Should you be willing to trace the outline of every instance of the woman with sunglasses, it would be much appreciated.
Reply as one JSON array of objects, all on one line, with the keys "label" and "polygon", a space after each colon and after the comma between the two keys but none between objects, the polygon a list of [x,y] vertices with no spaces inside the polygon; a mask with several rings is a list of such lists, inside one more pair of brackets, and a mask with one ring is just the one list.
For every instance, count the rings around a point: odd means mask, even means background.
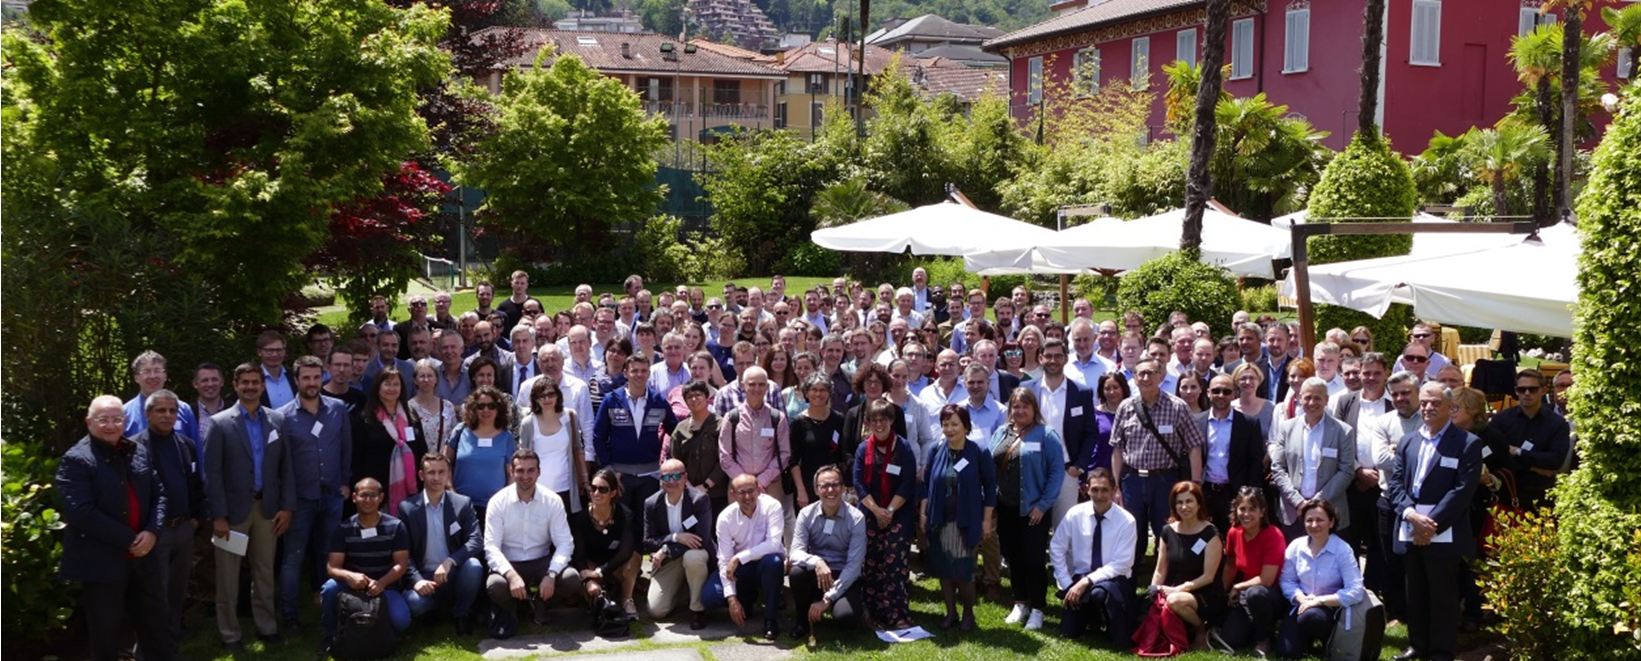
[{"label": "woman with sunglasses", "polygon": [[1016,341],[1008,341],[1003,344],[999,351],[1003,366],[1002,371],[1012,375],[1023,381],[1031,377],[1024,372],[1024,351]]},{"label": "woman with sunglasses", "polygon": [[516,437],[507,429],[513,408],[499,389],[492,386],[479,386],[464,403],[463,425],[444,452],[452,461],[452,476],[451,487],[455,492],[471,497],[481,521],[484,507],[495,493],[511,482],[510,460],[517,445]]},{"label": "woman with sunglasses", "polygon": [[855,451],[852,471],[859,504],[867,520],[867,558],[860,578],[870,624],[881,630],[898,630],[913,626],[909,605],[909,554],[917,518],[915,503],[917,496],[917,459],[909,441],[895,432],[893,424],[899,414],[895,405],[881,398],[875,398],[864,403],[867,438]]},{"label": "woman with sunglasses", "polygon": [[[590,506],[570,516],[570,526],[574,544],[570,567],[579,573],[583,592],[593,613],[595,630],[601,628],[605,613],[618,602],[628,617],[637,616],[637,609],[633,596],[635,584],[640,569],[641,553],[636,553],[640,522],[636,520],[621,499],[619,474],[606,466],[594,473],[589,480]],[[619,587],[619,601],[607,593],[606,585],[614,581]]]},{"label": "woman with sunglasses", "polygon": [[588,482],[588,464],[586,460],[585,444],[575,410],[565,408],[563,390],[556,379],[544,375],[533,380],[529,393],[529,415],[520,422],[518,439],[530,446],[539,456],[540,475],[537,484],[558,494],[569,514],[582,510]]},{"label": "woman with sunglasses", "polygon": [[[949,404],[940,409],[940,425],[945,441],[929,448],[924,456],[928,475],[923,492],[924,533],[928,541],[928,565],[930,573],[939,579],[947,613],[940,626],[943,630],[958,626],[960,631],[969,632],[975,628],[975,551],[984,536],[992,534],[995,518],[997,480],[995,465],[980,445],[966,440],[972,426],[966,407]],[[964,608],[960,625],[956,606],[960,600]]]},{"label": "woman with sunglasses", "polygon": [[1353,342],[1357,344],[1363,354],[1373,351],[1373,336],[1371,330],[1365,326],[1359,326],[1350,331],[1350,337]]},{"label": "woman with sunglasses", "polygon": [[416,459],[427,452],[427,443],[418,431],[419,419],[406,403],[404,377],[395,367],[385,367],[375,377],[366,406],[353,422],[354,444],[350,484],[368,477],[383,485],[384,493],[383,510],[396,516],[398,503],[420,490]]}]

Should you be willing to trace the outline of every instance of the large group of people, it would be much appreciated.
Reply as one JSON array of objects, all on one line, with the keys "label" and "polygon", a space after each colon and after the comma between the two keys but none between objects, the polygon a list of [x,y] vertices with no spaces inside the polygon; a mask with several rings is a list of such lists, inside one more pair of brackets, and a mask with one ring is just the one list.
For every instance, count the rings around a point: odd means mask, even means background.
[{"label": "large group of people", "polygon": [[1433,346],[1433,327],[1419,323],[1399,351],[1364,328],[1331,330],[1315,347],[1300,347],[1290,323],[1238,313],[1226,338],[1178,312],[1152,329],[1137,312],[1098,322],[1082,299],[1066,325],[1021,287],[991,302],[982,290],[932,288],[920,268],[910,286],[869,289],[844,280],[789,294],[780,275],[765,288],[725,285],[721,297],[683,286],[655,295],[634,275],[617,295],[578,286],[572,306],[556,313],[529,296],[526,273],[511,274],[511,295],[498,303],[488,282],[476,286],[477,309],[455,314],[448,293],[409,296],[409,318],[394,322],[382,297],[351,340],[318,323],[302,334],[303,355],[287,363],[288,336],[271,330],[256,338],[257,357],[230,369],[207,363],[191,370],[192,402],[167,389],[166,359],[150,350],[134,358],[135,397],[97,396],[86,413],[87,436],[63,457],[56,487],[64,505],[63,579],[81,582],[94,659],[117,659],[122,626],[134,630],[143,659],[175,659],[191,577],[214,586],[215,628],[226,650],[243,649],[238,592],[248,582],[254,632],[269,645],[300,629],[302,593],[317,594],[325,653],[337,634],[340,596],[379,598],[387,623],[399,633],[446,617],[461,635],[515,636],[523,617],[545,626],[553,604],[585,606],[596,630],[617,635],[632,618],[670,618],[687,608],[689,627],[701,630],[717,615],[771,637],[806,638],[824,621],[889,631],[915,627],[908,587],[915,576],[937,579],[945,607],[939,630],[973,631],[980,598],[1009,606],[1001,625],[1038,630],[1057,607],[1064,637],[1101,632],[1111,645],[1128,649],[1142,620],[1163,612],[1187,625],[1191,646],[1305,657],[1370,596],[1408,627],[1409,648],[1398,659],[1453,659],[1458,631],[1479,623],[1481,602],[1467,559],[1477,558],[1479,523],[1495,497],[1527,509],[1548,503],[1550,487],[1572,459],[1564,396],[1572,374],[1517,373],[1514,405],[1497,414]]}]

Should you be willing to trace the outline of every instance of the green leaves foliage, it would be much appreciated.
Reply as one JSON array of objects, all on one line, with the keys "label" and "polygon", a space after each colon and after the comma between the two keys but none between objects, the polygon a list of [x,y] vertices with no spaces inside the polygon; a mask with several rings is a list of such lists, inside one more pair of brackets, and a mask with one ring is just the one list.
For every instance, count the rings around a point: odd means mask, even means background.
[{"label": "green leaves foliage", "polygon": [[1117,292],[1118,310],[1138,310],[1145,319],[1165,319],[1175,310],[1184,311],[1190,319],[1204,321],[1210,325],[1216,337],[1228,333],[1231,319],[1241,302],[1234,279],[1222,268],[1202,263],[1188,257],[1180,250],[1150,261],[1123,276]]},{"label": "green leaves foliage", "polygon": [[1489,607],[1501,616],[1499,631],[1509,640],[1512,658],[1534,661],[1554,659],[1565,633],[1556,622],[1557,613],[1565,607],[1569,576],[1562,571],[1556,519],[1546,509],[1536,512],[1504,513],[1497,519],[1492,558],[1486,561],[1484,587]]},{"label": "green leaves foliage", "polygon": [[[1415,209],[1415,187],[1408,164],[1390,150],[1387,140],[1378,135],[1358,134],[1346,149],[1328,164],[1310,197],[1309,203],[1310,217],[1317,219],[1373,218],[1410,219]],[[1359,236],[1320,236],[1309,239],[1310,262],[1316,264],[1407,254],[1411,250],[1412,234]],[[1366,221],[1338,220],[1333,222],[1374,222]]]},{"label": "green leaves foliage", "polygon": [[[825,154],[827,140],[808,143],[789,131],[768,131],[741,135],[708,148],[708,154],[714,171],[699,177],[714,210],[711,227],[743,256],[754,272],[764,272],[781,256],[793,236],[804,237],[816,227],[807,213],[815,195],[834,174],[839,163]],[[828,134],[838,131],[837,118],[847,119],[847,112],[831,112],[836,106],[827,106]],[[852,127],[843,126],[842,130],[852,134]]]},{"label": "green leaves foliage", "polygon": [[50,490],[57,461],[39,444],[9,442],[0,444],[0,464],[5,471],[0,487],[0,545],[6,549],[0,568],[10,579],[4,583],[8,614],[4,624],[4,636],[12,642],[41,640],[66,628],[78,599],[77,585],[55,580],[61,555],[60,532],[63,526]]}]

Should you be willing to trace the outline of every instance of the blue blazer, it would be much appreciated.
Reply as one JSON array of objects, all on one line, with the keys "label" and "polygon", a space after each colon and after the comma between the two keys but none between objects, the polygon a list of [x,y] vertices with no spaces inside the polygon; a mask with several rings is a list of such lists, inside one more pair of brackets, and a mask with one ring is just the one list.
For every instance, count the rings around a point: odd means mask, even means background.
[{"label": "blue blazer", "polygon": [[660,430],[674,428],[677,424],[677,417],[664,397],[653,390],[646,390],[645,421],[632,421],[629,407],[630,397],[624,386],[606,395],[601,402],[594,425],[593,442],[598,465],[602,467],[614,464],[651,464],[659,462],[661,453]]},{"label": "blue blazer", "polygon": [[1073,380],[1066,378],[1066,391],[1065,414],[1063,420],[1064,436],[1061,440],[1064,444],[1069,464],[1088,471],[1092,466],[1098,445],[1098,422],[1095,415],[1095,404],[1092,388],[1080,386]]},{"label": "blue blazer", "polygon": [[289,458],[287,440],[278,434],[282,426],[282,416],[268,407],[259,407],[265,417],[263,428],[264,438],[250,439],[241,423],[240,406],[235,403],[212,417],[212,425],[206,440],[203,475],[206,486],[208,519],[226,518],[231,526],[241,524],[249,518],[254,497],[255,482],[254,465],[250,447],[252,442],[264,444],[262,514],[270,519],[280,511],[294,510],[297,504],[293,466]]},{"label": "blue blazer", "polygon": [[154,562],[158,556],[136,559],[127,557],[127,550],[138,534],[128,524],[130,497],[127,487],[128,474],[139,508],[138,519],[142,530],[158,534],[167,516],[167,507],[163,486],[154,471],[146,445],[121,437],[118,452],[101,441],[88,436],[83,438],[62,457],[56,474],[55,485],[65,526],[59,574],[65,580],[93,583],[123,582],[131,562]]},{"label": "blue blazer", "polygon": [[[1436,557],[1475,557],[1476,545],[1469,514],[1474,493],[1479,484],[1482,461],[1481,450],[1484,446],[1477,437],[1454,425],[1450,425],[1437,442],[1435,463],[1428,471],[1417,498],[1412,494],[1413,480],[1417,473],[1416,465],[1422,440],[1417,430],[1401,438],[1396,451],[1397,462],[1389,480],[1389,491],[1386,496],[1392,504],[1400,525],[1402,512],[1416,505],[1434,505],[1430,515],[1436,522],[1438,534],[1451,529],[1453,536],[1452,543],[1433,543],[1423,548],[1424,552]],[[1394,546],[1395,552],[1405,554],[1412,545],[1399,539],[1398,534]]]},{"label": "blue blazer", "polygon": [[420,565],[427,548],[428,534],[444,534],[448,556],[458,568],[470,558],[477,558],[483,563],[483,542],[476,514],[469,497],[447,490],[443,494],[441,506],[445,531],[428,531],[425,509],[428,501],[424,490],[399,503],[399,520],[403,523],[410,538],[410,567],[404,578],[412,585],[419,580],[432,580],[431,576],[422,576],[419,570]]},{"label": "blue blazer", "polygon": [[[1057,433],[1044,425],[1036,424],[1022,440],[1023,448],[1019,455],[1021,466],[1021,492],[1019,496],[1020,516],[1027,516],[1034,508],[1046,513],[1052,511],[1064,478],[1065,468],[1061,458],[1063,454],[1062,443]],[[998,448],[1008,430],[1008,425],[999,426],[991,439],[990,448]],[[1029,448],[1032,443],[1038,444],[1036,448]]]},{"label": "blue blazer", "polygon": [[990,454],[976,442],[967,442],[955,462],[948,462],[947,443],[943,440],[929,447],[926,456],[926,483],[923,490],[926,510],[926,533],[932,538],[938,528],[948,522],[945,516],[947,492],[944,476],[950,464],[968,461],[964,468],[957,472],[955,521],[964,534],[965,545],[971,548],[981,543],[984,507],[996,507],[996,465]]},{"label": "blue blazer", "polygon": [[[917,508],[913,506],[918,498],[917,457],[908,440],[903,437],[897,437],[893,454],[893,464],[899,466],[899,475],[883,473],[889,483],[891,498],[895,495],[901,496],[905,502],[894,514],[893,521],[909,527],[915,526]],[[868,496],[878,494],[877,482],[869,479],[866,470],[866,459],[871,450],[870,442],[864,438],[855,451],[852,470],[853,484],[859,498],[863,500]],[[867,516],[867,529],[877,529],[878,525],[874,516]],[[886,507],[891,503],[878,501],[879,506]],[[867,512],[862,506],[862,513]]]}]

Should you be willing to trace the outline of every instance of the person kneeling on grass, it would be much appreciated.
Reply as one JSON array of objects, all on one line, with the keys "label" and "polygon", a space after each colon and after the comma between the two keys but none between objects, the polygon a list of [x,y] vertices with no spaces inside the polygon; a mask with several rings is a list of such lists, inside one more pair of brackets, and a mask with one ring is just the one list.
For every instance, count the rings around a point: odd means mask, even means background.
[{"label": "person kneeling on grass", "polygon": [[328,579],[321,589],[322,625],[324,636],[320,649],[321,657],[327,653],[338,629],[337,598],[344,587],[371,597],[381,595],[391,628],[400,633],[408,629],[411,617],[409,606],[397,584],[410,568],[410,537],[401,520],[380,512],[384,489],[374,478],[365,478],[355,485],[353,495],[357,513],[339,526],[333,533],[327,567]]},{"label": "person kneeling on grass", "polygon": [[795,606],[794,625],[790,635],[795,641],[809,635],[811,625],[819,622],[827,611],[831,611],[835,620],[850,625],[857,624],[861,607],[859,579],[865,561],[867,546],[865,516],[854,506],[843,501],[842,471],[836,466],[825,466],[816,471],[813,483],[820,500],[803,508],[797,516],[791,554],[790,573]]},{"label": "person kneeling on grass", "polygon": [[702,603],[709,609],[727,605],[732,620],[738,628],[745,625],[746,607],[761,598],[764,603],[764,635],[773,641],[779,635],[777,615],[780,604],[780,590],[785,563],[782,541],[784,522],[779,501],[762,493],[756,476],[742,472],[731,481],[732,504],[719,514],[716,525],[719,570],[712,575],[703,589]]},{"label": "person kneeling on grass", "polygon": [[1126,648],[1132,639],[1130,599],[1134,593],[1132,573],[1137,528],[1135,518],[1124,509],[1115,506],[1116,483],[1108,469],[1099,466],[1088,473],[1086,490],[1091,500],[1072,507],[1051,539],[1050,558],[1060,598],[1065,608],[1061,624],[1061,635],[1068,638],[1080,637],[1103,612],[1108,640],[1117,648]]}]

